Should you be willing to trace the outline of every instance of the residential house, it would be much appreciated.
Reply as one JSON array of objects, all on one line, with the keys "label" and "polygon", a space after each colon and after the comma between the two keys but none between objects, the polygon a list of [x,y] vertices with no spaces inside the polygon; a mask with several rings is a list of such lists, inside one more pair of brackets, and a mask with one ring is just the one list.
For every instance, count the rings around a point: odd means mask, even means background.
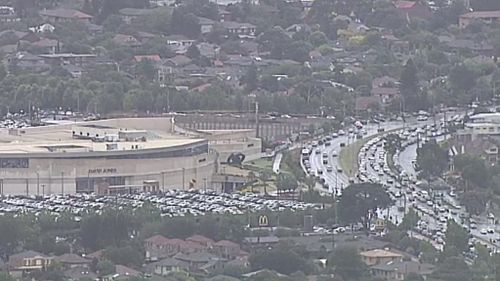
[{"label": "residential house", "polygon": [[88,22],[92,21],[92,16],[84,13],[77,10],[58,8],[60,9],[46,10],[39,11],[39,15],[46,21],[54,23],[73,21]]},{"label": "residential house", "polygon": [[99,25],[94,24],[90,22],[85,22],[84,24],[86,28],[88,33],[93,36],[97,36],[95,35],[100,34],[103,32],[103,27]]},{"label": "residential house", "polygon": [[461,28],[465,28],[471,23],[478,20],[483,21],[489,23],[499,23],[500,21],[500,10],[496,10],[498,11],[476,11],[467,13],[460,16],[459,21],[459,27]]},{"label": "residential house", "polygon": [[432,13],[431,9],[420,1],[419,0],[415,1],[398,0],[393,2],[394,5],[398,11],[408,18],[413,18],[413,17],[426,19],[431,17]]},{"label": "residential house", "polygon": [[248,250],[263,249],[267,249],[274,246],[278,244],[280,240],[280,238],[275,236],[263,236],[261,237],[245,237],[243,241],[244,245],[244,247]]},{"label": "residential house", "polygon": [[379,97],[383,104],[387,104],[391,102],[395,97],[399,96],[399,85],[398,87],[399,82],[394,78],[386,76],[382,76],[384,77],[379,77],[372,80],[372,86],[371,95],[374,96]]},{"label": "residential house", "polygon": [[201,34],[206,34],[212,32],[212,31],[214,27],[215,23],[213,20],[206,18],[202,17],[198,17],[198,19],[200,27]]},{"label": "residential house", "polygon": [[241,248],[240,250],[240,245],[231,241],[226,240],[222,240],[213,244],[213,252],[219,256],[220,257],[226,258],[228,259],[232,259],[239,255]]},{"label": "residential house", "polygon": [[7,56],[6,62],[8,67],[8,71],[24,70],[28,70],[32,72],[42,72],[50,69],[50,65],[45,62],[44,59],[39,56],[33,55],[29,53],[25,52],[18,52]]},{"label": "residential house", "polygon": [[190,39],[182,35],[171,35],[165,37],[166,41],[166,44],[170,47],[186,47],[186,48],[192,45],[196,40]]},{"label": "residential house", "polygon": [[61,43],[57,40],[45,38],[44,38],[40,40],[32,43],[31,42],[31,47],[35,48],[42,53],[50,54],[54,54],[60,51]]},{"label": "residential house", "polygon": [[136,38],[140,40],[140,42],[145,43],[145,42],[150,40],[154,38],[156,35],[151,33],[140,31],[136,33]]},{"label": "residential house", "polygon": [[456,152],[456,154],[468,154],[480,157],[486,161],[491,165],[497,165],[500,161],[499,147],[498,146],[497,141],[495,141],[493,137],[489,136],[483,136],[479,137],[471,138],[464,134],[459,130],[450,140],[450,144],[451,150]]},{"label": "residential house", "polygon": [[116,44],[121,46],[125,46],[135,48],[140,46],[141,44],[139,40],[133,36],[131,35],[120,34],[116,34],[112,39],[112,42]]},{"label": "residential house", "polygon": [[204,236],[195,234],[187,238],[186,237],[186,241],[197,243],[206,247],[211,247],[215,242],[215,241],[211,239]]},{"label": "residential house", "polygon": [[188,263],[185,262],[177,259],[171,258],[166,258],[152,264],[153,270],[154,273],[162,276],[167,275],[171,272],[176,272],[184,270],[187,270],[189,267]]},{"label": "residential house", "polygon": [[61,264],[66,268],[84,268],[88,267],[91,262],[91,261],[78,255],[74,254],[64,254],[56,257],[55,256],[54,261]]},{"label": "residential house", "polygon": [[191,59],[189,57],[182,55],[178,55],[171,58],[165,60],[165,64],[172,67],[177,68],[185,66],[190,64],[191,63]]},{"label": "residential house", "polygon": [[384,280],[391,281],[402,281],[407,280],[408,274],[413,273],[417,274],[421,276],[425,279],[431,274],[433,273],[435,267],[430,264],[423,264],[416,261],[398,261],[392,262],[392,261],[387,263],[375,265],[370,267],[370,271],[371,271],[375,278],[380,278]]},{"label": "residential house", "polygon": [[136,55],[138,56],[134,56],[134,61],[137,62],[147,61],[154,62],[156,63],[161,62],[161,57],[158,55]]},{"label": "residential house", "polygon": [[219,9],[219,18],[220,22],[227,21],[231,21],[232,19],[232,13],[228,11],[223,9]]},{"label": "residential house", "polygon": [[90,270],[87,266],[83,267],[72,267],[64,271],[64,277],[67,277],[63,280],[71,281],[88,280],[97,280],[98,278],[97,274],[91,271]]},{"label": "residential house", "polygon": [[179,253],[175,255],[174,254],[173,258],[180,261],[185,262],[188,266],[190,271],[201,271],[216,270],[222,268],[223,264],[225,260],[220,258],[213,254],[207,253],[193,253],[187,254],[183,253]]},{"label": "residential house", "polygon": [[40,270],[44,270],[48,267],[53,264],[55,258],[40,253],[35,251],[25,251],[20,253],[16,254],[10,256],[8,262],[8,268],[9,272],[14,273],[22,273]]},{"label": "residential house", "polygon": [[123,8],[118,11],[118,13],[121,18],[125,23],[129,24],[134,20],[142,17],[146,17],[152,14],[155,10],[156,9],[147,9],[127,8]]},{"label": "residential house", "polygon": [[248,23],[242,23],[231,21],[225,21],[221,23],[221,26],[226,34],[242,36],[255,36],[256,30],[256,26],[252,24]]},{"label": "residential house", "polygon": [[9,6],[0,6],[0,22],[17,22],[21,20],[20,17],[18,17],[14,8]]},{"label": "residential house", "polygon": [[144,245],[146,257],[147,260],[151,260],[153,261],[161,259],[169,256],[176,253],[169,247],[169,239],[161,235],[155,235],[151,237],[144,240]]},{"label": "residential house", "polygon": [[388,250],[380,249],[373,249],[375,250],[364,251],[360,253],[361,258],[364,263],[369,266],[371,266],[379,264],[386,264],[390,262],[402,262],[403,260],[403,255],[398,253],[393,252]]},{"label": "residential house", "polygon": [[52,24],[48,23],[44,23],[44,24],[37,26],[30,27],[29,30],[34,33],[51,33],[55,31],[55,28]]},{"label": "residential house", "polygon": [[122,280],[126,280],[133,277],[141,277],[142,273],[138,271],[128,267],[121,265],[115,265],[115,273],[110,274],[102,277],[100,281],[111,281]]},{"label": "residential house", "polygon": [[208,58],[212,60],[218,57],[220,52],[220,48],[218,45],[205,42],[204,42],[197,44],[197,46],[200,52],[200,55]]},{"label": "residential house", "polygon": [[53,65],[67,65],[71,64],[77,66],[81,66],[81,67],[89,65],[96,63],[97,57],[95,54],[84,54],[64,53],[59,53],[55,54],[43,54],[38,56],[43,58],[46,63]]}]

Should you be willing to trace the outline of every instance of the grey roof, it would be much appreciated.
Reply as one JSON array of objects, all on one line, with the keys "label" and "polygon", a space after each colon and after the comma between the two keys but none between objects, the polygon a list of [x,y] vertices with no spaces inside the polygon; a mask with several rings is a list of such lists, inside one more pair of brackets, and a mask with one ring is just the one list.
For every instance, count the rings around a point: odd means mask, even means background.
[{"label": "grey roof", "polygon": [[409,272],[417,273],[421,275],[427,275],[433,272],[435,267],[431,264],[421,263],[414,261],[405,261],[401,262],[389,262],[386,264],[382,264],[376,265],[371,267],[372,269],[391,272],[396,271],[404,273],[411,273]]},{"label": "grey roof", "polygon": [[75,264],[86,264],[91,262],[91,261],[80,256],[75,254],[63,254],[63,255],[55,257],[55,260],[62,263]]},{"label": "grey roof", "polygon": [[84,278],[92,279],[94,280],[98,278],[97,274],[92,272],[86,267],[74,267],[64,271],[64,276],[70,279],[77,280]]},{"label": "grey roof", "polygon": [[184,262],[180,260],[172,258],[166,258],[159,261],[152,264],[152,265],[157,266],[176,267],[182,267],[186,266],[187,268],[187,264]]},{"label": "grey roof", "polygon": [[39,256],[47,258],[49,257],[41,253],[35,251],[29,250],[28,251],[24,251],[10,256],[9,259],[13,259],[11,258],[18,259],[30,258],[32,257]]},{"label": "grey roof", "polygon": [[174,259],[175,259],[188,262],[202,263],[206,263],[213,260],[217,260],[220,259],[216,256],[212,254],[208,253],[192,253],[188,254],[180,253],[176,253],[178,254],[174,255]]}]

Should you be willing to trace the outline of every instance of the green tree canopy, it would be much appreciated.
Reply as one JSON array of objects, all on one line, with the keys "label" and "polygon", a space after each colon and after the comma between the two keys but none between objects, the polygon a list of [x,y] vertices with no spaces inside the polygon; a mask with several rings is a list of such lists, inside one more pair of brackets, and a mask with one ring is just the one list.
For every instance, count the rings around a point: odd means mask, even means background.
[{"label": "green tree canopy", "polygon": [[348,224],[361,222],[367,232],[370,230],[371,215],[374,214],[377,209],[386,207],[390,205],[392,201],[386,191],[380,184],[364,183],[357,184],[353,184],[349,186],[343,191],[338,208],[338,214],[341,221]]},{"label": "green tree canopy", "polygon": [[434,176],[435,177],[440,177],[447,168],[448,166],[448,154],[446,150],[440,147],[438,143],[434,140],[430,140],[430,141],[424,144],[419,148],[417,150],[417,162],[419,170],[421,174],[424,178],[429,179]]}]

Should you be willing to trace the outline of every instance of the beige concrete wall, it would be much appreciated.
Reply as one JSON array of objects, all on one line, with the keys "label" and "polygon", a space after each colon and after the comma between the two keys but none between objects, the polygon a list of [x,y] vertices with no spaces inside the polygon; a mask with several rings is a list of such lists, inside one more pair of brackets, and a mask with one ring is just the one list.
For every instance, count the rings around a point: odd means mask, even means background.
[{"label": "beige concrete wall", "polygon": [[[204,188],[205,180],[208,188],[211,184],[212,176],[215,172],[216,153],[212,152],[191,157],[147,159],[84,159],[30,159],[30,169],[0,169],[0,178],[4,182],[3,194],[20,195],[42,193],[43,185],[45,189],[45,194],[62,193],[64,184],[64,193],[71,194],[76,192],[76,185],[75,178],[124,176],[126,179],[125,184],[136,185],[142,185],[144,180],[156,180],[167,189],[182,188],[184,179],[185,189],[192,178],[196,180],[195,188]],[[104,173],[88,172],[97,169],[110,169],[114,172]],[[39,176],[37,185],[37,171]]]},{"label": "beige concrete wall", "polygon": [[260,158],[262,147],[262,143],[261,139],[255,138],[249,138],[244,141],[219,142],[213,143],[215,142],[209,142],[209,146],[214,149],[219,153],[219,158],[221,162],[225,162],[231,153],[236,153],[241,152],[246,156],[245,161],[252,160],[256,160],[254,159]]}]

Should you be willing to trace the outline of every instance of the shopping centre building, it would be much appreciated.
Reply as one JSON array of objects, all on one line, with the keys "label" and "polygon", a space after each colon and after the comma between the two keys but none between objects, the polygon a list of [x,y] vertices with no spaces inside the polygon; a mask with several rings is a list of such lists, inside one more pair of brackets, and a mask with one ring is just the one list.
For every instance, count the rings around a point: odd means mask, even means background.
[{"label": "shopping centre building", "polygon": [[5,195],[25,195],[68,194],[90,192],[109,194],[124,192],[153,192],[170,189],[208,188],[212,186],[212,178],[218,174],[219,163],[225,163],[232,154],[243,154],[245,159],[255,159],[261,156],[261,140],[254,137],[252,130],[204,131],[187,130],[176,126],[173,118],[131,118],[113,119],[17,129],[0,129],[0,194]]}]

